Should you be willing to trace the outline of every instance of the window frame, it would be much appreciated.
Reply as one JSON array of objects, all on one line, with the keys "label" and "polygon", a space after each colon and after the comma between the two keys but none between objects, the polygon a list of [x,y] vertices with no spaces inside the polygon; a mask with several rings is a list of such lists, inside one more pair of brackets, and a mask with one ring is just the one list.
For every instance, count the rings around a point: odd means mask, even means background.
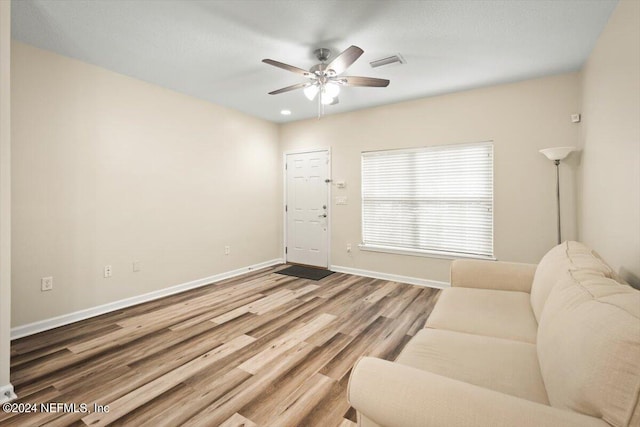
[{"label": "window frame", "polygon": [[[358,246],[360,250],[367,251],[443,259],[449,259],[466,258],[488,260],[496,260],[495,255],[495,188],[494,171],[495,167],[494,140],[488,140],[479,142],[450,144],[444,144],[410,148],[361,151],[361,174],[360,178],[361,190],[361,198],[360,202],[361,212],[361,242]],[[488,255],[453,251],[441,251],[433,249],[401,248],[401,247],[378,245],[364,242],[365,217],[364,176],[364,170],[363,165],[365,156],[375,153],[383,153],[396,154],[418,152],[445,150],[449,147],[453,148],[472,147],[477,147],[480,146],[490,146],[491,158],[491,240],[490,245],[492,253]]]}]

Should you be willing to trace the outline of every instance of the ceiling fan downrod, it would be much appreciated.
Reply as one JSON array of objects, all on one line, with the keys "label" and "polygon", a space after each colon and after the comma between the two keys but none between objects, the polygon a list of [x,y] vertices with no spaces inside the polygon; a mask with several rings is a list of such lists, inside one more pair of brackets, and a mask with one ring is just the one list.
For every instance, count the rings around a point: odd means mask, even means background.
[{"label": "ceiling fan downrod", "polygon": [[317,59],[324,63],[325,62],[326,62],[331,55],[331,53],[330,49],[324,48],[318,48],[313,52]]}]

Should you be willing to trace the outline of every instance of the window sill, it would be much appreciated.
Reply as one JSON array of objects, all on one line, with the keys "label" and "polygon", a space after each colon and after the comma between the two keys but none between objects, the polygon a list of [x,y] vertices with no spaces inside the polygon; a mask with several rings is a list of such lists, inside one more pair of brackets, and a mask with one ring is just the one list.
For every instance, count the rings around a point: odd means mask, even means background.
[{"label": "window sill", "polygon": [[442,259],[452,259],[465,258],[474,259],[495,261],[496,257],[461,253],[430,251],[425,250],[403,249],[381,246],[362,244],[358,244],[359,248],[364,251],[380,252],[385,253],[433,258]]}]

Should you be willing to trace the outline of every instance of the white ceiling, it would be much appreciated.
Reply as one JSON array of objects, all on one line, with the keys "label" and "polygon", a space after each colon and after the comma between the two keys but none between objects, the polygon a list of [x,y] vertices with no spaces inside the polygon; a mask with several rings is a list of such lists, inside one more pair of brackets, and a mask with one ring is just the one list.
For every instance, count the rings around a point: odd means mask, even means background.
[{"label": "white ceiling", "polygon": [[[317,62],[311,52],[317,47],[328,47],[336,54],[353,44],[366,52],[345,74],[391,79],[388,88],[342,88],[339,105],[326,107],[326,113],[330,114],[489,85],[578,70],[583,64],[618,0],[462,0],[458,1],[284,0],[149,1],[143,0],[13,0],[12,32],[15,39],[146,81],[276,122],[284,122],[317,116],[317,104],[306,100],[301,90],[270,96],[269,91],[304,81],[304,77],[261,63],[262,58],[269,58],[307,69]],[[372,69],[368,62],[399,53],[407,63]],[[287,117],[280,114],[281,109],[289,109],[294,113]]]}]

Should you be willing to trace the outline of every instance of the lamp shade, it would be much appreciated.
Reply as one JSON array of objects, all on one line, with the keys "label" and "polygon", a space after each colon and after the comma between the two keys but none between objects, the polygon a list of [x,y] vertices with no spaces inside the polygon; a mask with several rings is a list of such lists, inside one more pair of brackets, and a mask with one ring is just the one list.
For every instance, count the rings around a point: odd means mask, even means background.
[{"label": "lamp shade", "polygon": [[570,146],[566,147],[555,147],[538,150],[550,160],[561,160],[567,157],[571,152],[576,151],[576,147]]},{"label": "lamp shade", "polygon": [[335,99],[327,94],[323,92],[321,94],[321,103],[324,105],[330,105],[334,103]]},{"label": "lamp shade", "polygon": [[305,96],[310,100],[313,100],[319,91],[319,89],[317,85],[313,84],[306,87],[305,87],[303,91]]},{"label": "lamp shade", "polygon": [[334,98],[339,94],[340,90],[340,86],[334,83],[330,82],[326,83],[323,88],[325,93],[329,96],[329,97]]}]

